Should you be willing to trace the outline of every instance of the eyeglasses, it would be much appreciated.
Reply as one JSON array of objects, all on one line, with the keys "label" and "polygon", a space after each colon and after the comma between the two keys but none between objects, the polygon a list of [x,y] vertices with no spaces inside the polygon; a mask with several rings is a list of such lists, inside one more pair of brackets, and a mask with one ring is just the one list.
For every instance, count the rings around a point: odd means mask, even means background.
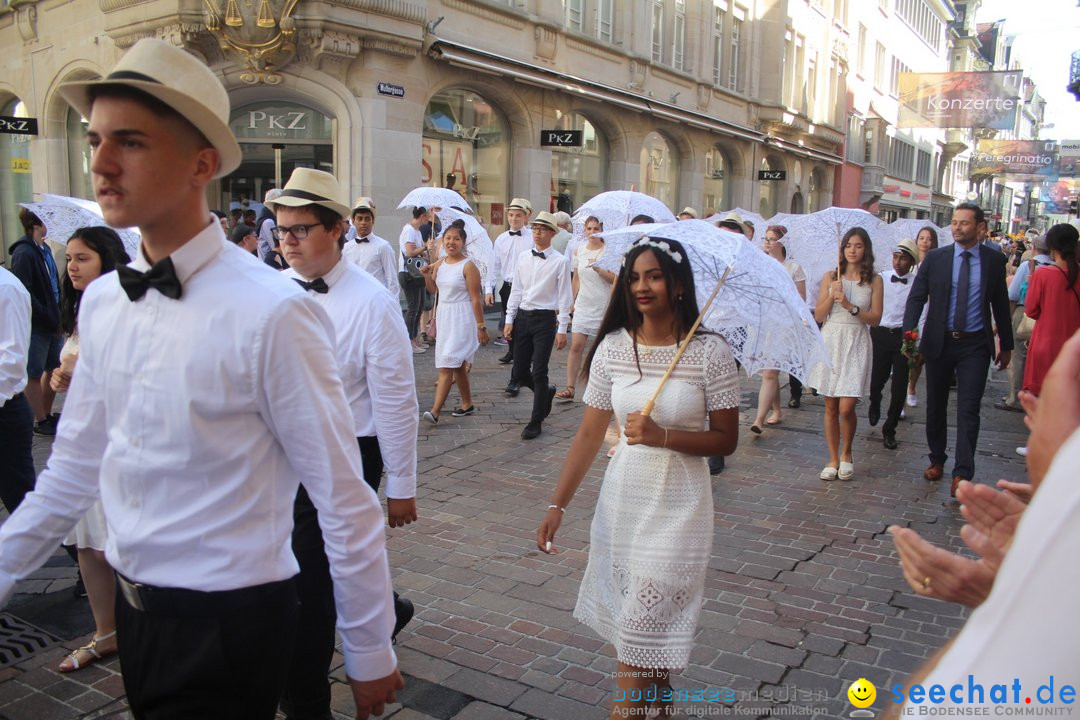
[{"label": "eyeglasses", "polygon": [[275,240],[282,241],[286,234],[291,234],[296,240],[301,240],[306,238],[311,228],[318,227],[322,223],[315,223],[311,224],[298,224],[290,227],[276,226],[272,229],[272,234]]}]

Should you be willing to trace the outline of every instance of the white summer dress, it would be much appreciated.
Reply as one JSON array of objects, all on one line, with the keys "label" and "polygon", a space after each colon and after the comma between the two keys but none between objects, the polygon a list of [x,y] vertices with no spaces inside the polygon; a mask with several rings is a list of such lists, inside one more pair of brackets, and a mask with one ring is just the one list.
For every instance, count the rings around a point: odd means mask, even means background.
[{"label": "white summer dress", "polygon": [[436,335],[435,364],[437,368],[459,368],[466,362],[472,363],[479,345],[476,322],[464,274],[465,265],[472,264],[466,259],[453,264],[443,261],[436,270],[436,282],[438,293],[438,301],[436,315]]},{"label": "white summer dress", "polygon": [[[703,598],[705,577],[713,543],[713,500],[707,459],[643,445],[628,446],[623,436],[605,474],[591,528],[589,557],[573,616],[591,627],[605,640],[614,644],[619,661],[636,667],[674,669],[687,667]],[[716,335],[703,335],[693,339],[656,404],[652,417],[661,427],[691,431],[707,430],[709,411],[739,407],[737,368],[727,343]],[[641,376],[635,361],[632,339],[625,329],[606,335],[594,356],[584,402],[598,409],[613,410],[623,428],[628,414],[643,409],[678,348],[638,346]]]},{"label": "white summer dress", "polygon": [[[813,367],[805,383],[826,397],[862,397],[868,393],[871,375],[872,357],[871,341],[868,326],[857,316],[852,315],[838,303],[834,303],[821,331],[829,357],[833,365],[832,370],[820,363]],[[842,279],[844,293],[849,302],[860,307],[864,311],[870,307],[872,290],[871,284],[860,285],[855,281]]]},{"label": "white summer dress", "polygon": [[572,329],[574,333],[593,336],[597,334],[611,295],[611,284],[607,282],[590,266],[604,254],[604,247],[594,250],[589,250],[586,244],[582,244],[575,252],[575,270],[578,280],[578,294],[574,304],[573,324]]}]

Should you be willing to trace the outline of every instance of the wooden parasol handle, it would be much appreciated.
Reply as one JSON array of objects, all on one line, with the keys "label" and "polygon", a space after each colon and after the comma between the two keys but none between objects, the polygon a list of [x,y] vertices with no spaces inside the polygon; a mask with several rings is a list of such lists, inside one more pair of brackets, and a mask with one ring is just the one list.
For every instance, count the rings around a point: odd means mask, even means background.
[{"label": "wooden parasol handle", "polygon": [[720,290],[725,283],[732,270],[730,265],[725,271],[684,339],[681,343],[669,367],[660,381],[655,391],[642,410],[641,415],[650,416],[661,392],[664,387],[700,325],[706,313]]}]

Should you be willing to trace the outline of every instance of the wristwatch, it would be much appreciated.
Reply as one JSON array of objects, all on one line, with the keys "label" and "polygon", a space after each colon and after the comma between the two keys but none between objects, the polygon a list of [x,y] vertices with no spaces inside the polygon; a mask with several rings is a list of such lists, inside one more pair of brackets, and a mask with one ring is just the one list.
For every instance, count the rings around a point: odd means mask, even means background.
[{"label": "wristwatch", "polygon": [[860,311],[860,307],[857,305],[853,305],[848,311],[852,316],[856,316],[858,315]]}]

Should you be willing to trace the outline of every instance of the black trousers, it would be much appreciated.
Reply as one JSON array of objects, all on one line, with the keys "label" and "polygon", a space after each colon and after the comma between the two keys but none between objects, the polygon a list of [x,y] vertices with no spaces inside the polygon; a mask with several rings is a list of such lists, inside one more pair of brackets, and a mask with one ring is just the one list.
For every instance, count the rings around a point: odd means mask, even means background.
[{"label": "black trousers", "polygon": [[[200,593],[183,590],[172,608],[133,608],[118,589],[116,601],[117,637],[124,687],[135,720],[271,720],[275,717],[292,650],[298,608],[293,580],[258,587],[258,599],[238,605],[227,601],[255,588],[221,593]],[[196,595],[200,602],[194,604],[186,597]],[[171,595],[175,590],[151,591]],[[221,607],[216,611],[207,605]]]},{"label": "black trousers", "polygon": [[529,311],[521,310],[516,317],[513,328],[514,348],[511,382],[533,390],[533,407],[530,422],[538,423],[544,421],[545,397],[549,383],[549,372],[548,367],[558,325],[555,310],[537,310]]},{"label": "black trousers", "polygon": [[870,406],[880,405],[885,384],[891,375],[890,397],[885,421],[882,428],[883,433],[895,432],[906,396],[909,373],[908,359],[901,354],[902,330],[879,327],[871,327],[870,332],[872,343],[872,365],[870,391]]},{"label": "black trousers", "polygon": [[[300,573],[297,577],[297,590],[300,603],[295,642],[281,704],[289,720],[324,720],[330,717],[331,692],[328,675],[335,647],[336,611],[329,565],[316,511],[305,489],[300,487],[295,501],[292,546],[300,567]],[[365,481],[377,492],[381,483],[383,463],[377,437],[358,437]]]},{"label": "black trousers", "polygon": [[13,513],[28,492],[34,489],[36,477],[32,454],[34,416],[25,395],[20,392],[0,406],[0,500],[9,513]]},{"label": "black trousers", "polygon": [[946,338],[941,356],[932,360],[927,358],[925,366],[927,387],[926,414],[926,433],[931,463],[942,464],[946,463],[948,397],[951,383],[955,373],[957,387],[956,453],[953,474],[969,480],[974,477],[974,457],[980,426],[980,408],[991,358],[985,337],[981,333],[976,337],[961,339]]},{"label": "black trousers", "polygon": [[791,399],[797,398],[801,399],[803,392],[803,384],[798,378],[792,375],[789,375],[789,391]]},{"label": "black trousers", "polygon": [[[512,290],[512,283],[504,282],[499,292],[500,303],[502,307],[500,324],[499,328],[501,332],[505,325],[507,303]],[[508,352],[512,357],[514,344],[513,337],[508,342]]]},{"label": "black trousers", "polygon": [[424,308],[425,283],[423,278],[415,278],[406,272],[399,272],[399,283],[405,295],[407,306],[404,319],[411,340],[416,338],[419,333],[420,318]]}]

